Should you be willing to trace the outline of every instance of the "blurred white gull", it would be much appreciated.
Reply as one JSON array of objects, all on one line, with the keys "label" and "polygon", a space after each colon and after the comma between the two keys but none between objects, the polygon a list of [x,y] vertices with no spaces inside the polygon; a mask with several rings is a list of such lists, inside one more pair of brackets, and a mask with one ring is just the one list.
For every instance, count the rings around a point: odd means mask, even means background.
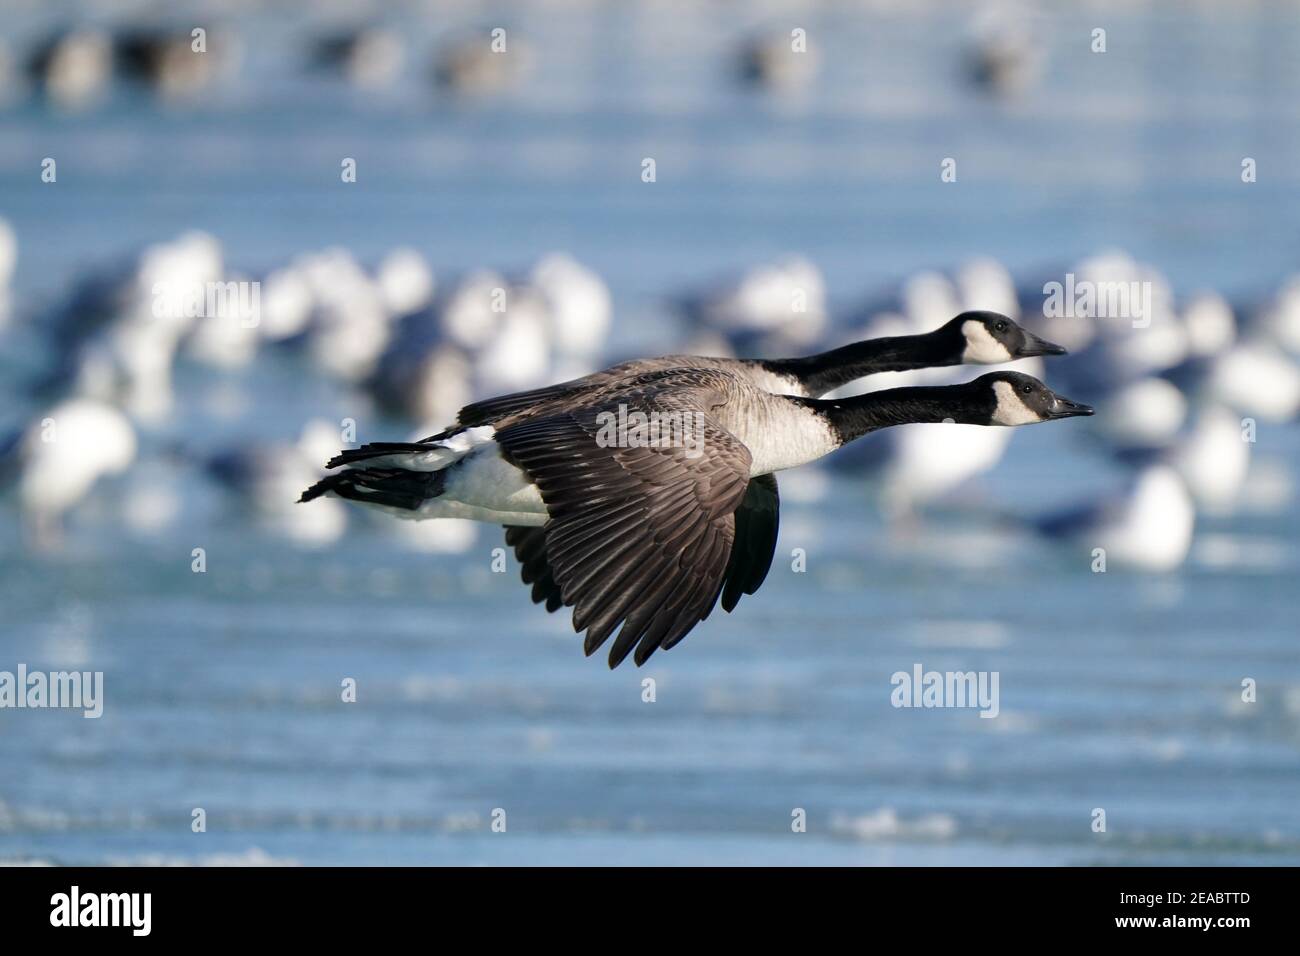
[{"label": "blurred white gull", "polygon": [[954,278],[961,307],[956,311],[985,310],[997,312],[1014,319],[1018,318],[1020,311],[1018,295],[1013,278],[1003,265],[993,258],[981,257],[967,261],[959,267]]},{"label": "blurred white gull", "polygon": [[1096,416],[1087,425],[1090,431],[1108,443],[1111,448],[1118,450],[1133,448],[1142,449],[1162,447],[1172,442],[1187,420],[1189,404],[1180,388],[1163,378],[1148,376],[1120,386],[1098,401]]},{"label": "blurred white gull", "polygon": [[477,386],[481,394],[498,395],[533,387],[546,383],[551,365],[549,318],[545,303],[540,294],[526,287],[511,287],[506,296],[507,306],[491,339],[485,343],[476,359]]},{"label": "blurred white gull", "polygon": [[1223,298],[1214,293],[1201,293],[1189,300],[1182,316],[1188,346],[1186,360],[1162,374],[1198,402],[1229,406],[1245,415],[1273,422],[1291,421],[1300,413],[1300,370],[1295,359],[1278,344],[1276,318],[1281,296],[1265,307],[1256,320],[1239,335],[1233,310]]},{"label": "blurred white gull", "polygon": [[1186,333],[1188,354],[1194,358],[1207,357],[1224,353],[1233,345],[1237,333],[1235,316],[1228,302],[1219,294],[1209,291],[1203,291],[1195,294],[1188,299],[1181,313],[1182,321]]},{"label": "blurred white gull", "polygon": [[[937,327],[962,310],[956,286],[946,275],[932,271],[922,271],[905,280],[900,291],[900,303],[913,332],[921,332]],[[980,304],[979,308],[992,308]]]},{"label": "blurred white gull", "polygon": [[274,442],[245,444],[214,456],[206,464],[209,476],[237,497],[257,523],[276,535],[304,548],[322,547],[338,539],[346,531],[347,513],[341,502],[331,502],[340,506],[305,518],[291,505],[295,500],[294,488],[303,480],[316,481],[324,472],[323,465],[339,442],[340,428],[319,418],[306,423],[298,442]]},{"label": "blurred white gull", "polygon": [[1113,565],[1157,572],[1173,571],[1185,561],[1191,545],[1195,523],[1195,508],[1191,497],[1181,477],[1170,466],[1154,465],[1139,471],[1125,491],[1120,494],[1032,521],[1033,528],[1045,536],[1091,555],[1095,548],[1104,548],[1107,571]]},{"label": "blurred white gull", "polygon": [[476,378],[476,388],[484,394],[498,394],[545,384],[551,364],[551,323],[546,302],[541,293],[526,284],[513,284],[498,272],[480,269],[463,277],[438,310],[438,324],[446,340],[462,349],[470,358]]},{"label": "blurred white gull", "polygon": [[390,313],[395,316],[402,316],[426,307],[432,302],[435,290],[434,274],[424,257],[415,250],[400,246],[386,254],[377,267],[376,278],[382,300]]},{"label": "blurred white gull", "polygon": [[1213,362],[1205,381],[1205,393],[1209,399],[1230,406],[1246,415],[1274,422],[1291,421],[1300,413],[1300,372],[1295,361],[1267,340],[1260,339],[1235,346]]},{"label": "blurred white gull", "polygon": [[318,42],[315,53],[315,61],[319,64],[339,71],[350,84],[364,90],[380,90],[392,85],[404,66],[405,50],[401,36],[387,29],[376,26],[363,26],[326,37]]},{"label": "blurred white gull", "polygon": [[983,437],[974,430],[976,426],[953,424],[923,424],[895,430],[899,433],[886,442],[887,447],[880,449],[879,466],[871,471],[878,485],[878,498],[883,514],[892,519],[905,518],[926,505],[951,493],[976,476],[992,469],[1004,455],[1010,439],[1007,429],[983,429],[995,433],[996,437]]},{"label": "blurred white gull", "polygon": [[191,326],[184,344],[185,354],[196,361],[217,368],[228,370],[243,368],[250,364],[256,356],[261,337],[258,328],[261,319],[260,292],[253,299],[251,291],[246,295],[238,290],[255,288],[250,278],[234,274],[225,277],[221,287],[230,291],[212,299],[215,308],[212,314],[206,314]]},{"label": "blurred white gull", "polygon": [[1146,467],[1159,464],[1172,468],[1183,479],[1198,509],[1215,514],[1228,514],[1236,509],[1249,473],[1252,444],[1247,440],[1241,417],[1225,407],[1212,404],[1202,404],[1188,416],[1188,423],[1172,435],[1162,439],[1114,446],[1112,451],[1119,460],[1136,467]]},{"label": "blurred white gull", "polygon": [[1286,281],[1265,309],[1261,317],[1261,324],[1271,339],[1293,356],[1300,357],[1300,275],[1296,275]]},{"label": "blurred white gull", "polygon": [[991,310],[1016,319],[1020,310],[1016,289],[1005,269],[992,258],[976,258],[961,264],[953,277],[934,270],[924,270],[906,277],[895,289],[878,295],[853,309],[844,320],[850,327],[874,329],[884,323],[891,330],[870,332],[881,335],[900,335],[928,331],[941,325],[960,312],[968,310]]},{"label": "blurred white gull", "polygon": [[79,109],[90,105],[101,97],[108,88],[111,77],[113,55],[111,38],[101,31],[87,28],[74,30],[52,36],[37,47],[28,65],[29,74],[52,102],[65,109]]},{"label": "blurred white gull", "polygon": [[1128,254],[1118,250],[1110,250],[1087,258],[1058,270],[1054,270],[1041,276],[1039,281],[1029,284],[1020,295],[1024,316],[1033,318],[1033,331],[1066,347],[1072,357],[1082,354],[1098,335],[1098,323],[1094,318],[1076,314],[1061,314],[1049,311],[1047,305],[1049,297],[1045,289],[1049,282],[1063,284],[1067,275],[1074,275],[1077,288],[1088,282],[1095,289],[1098,283],[1136,281],[1140,267]]},{"label": "blurred white gull", "polygon": [[83,398],[75,398],[54,406],[30,424],[11,453],[17,459],[7,463],[18,467],[18,498],[34,544],[39,547],[52,547],[60,542],[63,516],[86,497],[102,477],[123,473],[135,459],[137,448],[135,432],[125,415],[111,406]]},{"label": "blurred white gull", "polygon": [[62,366],[55,376],[57,388],[123,406],[132,416],[146,422],[158,422],[170,412],[172,404],[171,375],[178,344],[200,318],[195,312],[206,308],[208,285],[222,279],[221,247],[211,236],[195,232],[147,248],[124,275],[98,279],[73,295],[73,299],[51,323]]},{"label": "blurred white gull", "polygon": [[1224,514],[1234,510],[1249,470],[1252,445],[1245,438],[1241,418],[1224,407],[1208,406],[1198,412],[1190,428],[1170,449],[1166,458],[1184,480],[1199,507],[1211,513]]},{"label": "blurred white gull", "polygon": [[756,343],[758,351],[777,352],[813,344],[820,338],[827,321],[825,284],[820,271],[808,260],[797,256],[751,269],[737,280],[700,295],[683,297],[676,304],[691,322],[724,334],[743,352]]},{"label": "blurred white gull", "polygon": [[501,323],[509,297],[509,284],[505,277],[495,271],[483,269],[472,272],[461,278],[439,310],[438,323],[448,340],[467,350],[476,351],[485,347],[495,335]]},{"label": "blurred white gull", "polygon": [[258,325],[259,335],[268,342],[283,342],[303,334],[310,325],[314,301],[311,285],[307,278],[305,268],[299,263],[291,263],[266,274],[262,280],[261,295],[261,320]]},{"label": "blurred white gull", "polygon": [[588,373],[602,350],[611,319],[610,294],[598,275],[560,252],[543,257],[528,274],[513,280],[494,270],[480,269],[462,276],[439,300],[403,315],[367,386],[386,409],[441,429],[472,397],[516,391]]},{"label": "blurred white gull", "polygon": [[479,95],[499,93],[517,84],[530,68],[533,61],[532,49],[512,31],[504,31],[495,38],[487,29],[460,35],[444,42],[436,54],[433,73],[435,81],[440,88],[456,94]]},{"label": "blurred white gull", "polygon": [[[1112,253],[1085,259],[1064,274],[1051,277],[1064,291],[1060,298],[1068,298],[1073,280],[1074,295],[1083,299],[1074,303],[1060,302],[1084,313],[1070,317],[1045,317],[1042,323],[1030,323],[1038,333],[1051,336],[1060,333],[1071,353],[1052,368],[1072,394],[1101,407],[1119,390],[1149,376],[1161,375],[1184,364],[1192,354],[1192,338],[1183,319],[1176,312],[1169,283],[1159,272],[1122,254]],[[1138,407],[1129,412],[1134,415],[1166,412],[1164,406]],[[1213,337],[1198,320],[1198,330],[1203,342]],[[1043,295],[1044,312],[1049,296]]]},{"label": "blurred white gull", "polygon": [[[528,281],[543,297],[549,312],[551,337],[560,359],[586,363],[598,358],[605,344],[612,318],[612,304],[608,288],[600,276],[564,253],[551,253],[540,259],[532,269]],[[559,378],[574,377],[561,372]]]},{"label": "blurred white gull", "polygon": [[1098,329],[1098,342],[1102,351],[1101,358],[1110,367],[1106,370],[1109,383],[1118,384],[1148,374],[1170,368],[1187,358],[1190,352],[1189,339],[1185,327],[1174,308],[1172,292],[1166,279],[1153,269],[1140,269],[1133,281],[1151,292],[1151,314],[1138,318],[1134,316],[1099,316],[1093,319]]},{"label": "blurred white gull", "polygon": [[351,383],[360,382],[372,373],[389,340],[392,316],[387,307],[380,287],[344,248],[334,247],[303,258],[298,264],[312,295],[313,314],[305,336],[308,356],[316,366],[329,375]]},{"label": "blurred white gull", "polygon": [[752,36],[741,45],[739,56],[739,75],[744,83],[776,92],[789,93],[807,87],[815,77],[819,66],[819,59],[815,48],[808,43],[805,35],[803,49],[795,50],[794,38],[788,30]]}]

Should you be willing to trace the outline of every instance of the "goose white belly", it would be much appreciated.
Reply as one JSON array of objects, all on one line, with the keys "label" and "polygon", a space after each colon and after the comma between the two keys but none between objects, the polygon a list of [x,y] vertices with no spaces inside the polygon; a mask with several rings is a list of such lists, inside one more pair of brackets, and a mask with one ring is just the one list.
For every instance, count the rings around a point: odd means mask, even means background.
[{"label": "goose white belly", "polygon": [[442,494],[422,505],[419,517],[459,517],[494,523],[539,526],[545,523],[548,513],[537,486],[521,469],[505,460],[496,441],[484,442],[449,469]]},{"label": "goose white belly", "polygon": [[548,513],[537,487],[524,472],[504,459],[490,425],[465,430],[432,445],[428,452],[395,454],[373,459],[374,464],[420,472],[445,471],[446,477],[441,492],[414,510],[378,505],[382,510],[407,519],[457,518],[500,524],[539,526],[546,522]]},{"label": "goose white belly", "polygon": [[829,423],[820,415],[810,409],[782,404],[771,403],[763,414],[755,416],[743,424],[735,433],[749,450],[751,457],[750,477],[755,477],[806,464],[821,458],[838,448],[840,443]]}]

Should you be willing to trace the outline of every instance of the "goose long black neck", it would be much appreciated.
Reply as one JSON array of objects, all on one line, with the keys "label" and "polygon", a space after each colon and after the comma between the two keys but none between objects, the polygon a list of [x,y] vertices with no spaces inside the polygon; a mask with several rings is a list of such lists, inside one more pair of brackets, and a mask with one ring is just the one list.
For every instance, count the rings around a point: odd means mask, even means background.
[{"label": "goose long black neck", "polygon": [[833,350],[802,358],[770,360],[761,363],[771,372],[796,378],[810,396],[823,395],[842,385],[867,375],[885,371],[899,371],[961,364],[964,343],[958,330],[946,326],[925,334],[888,337],[859,341]]},{"label": "goose long black neck", "polygon": [[967,383],[957,385],[906,387],[878,391],[842,400],[804,399],[804,403],[823,416],[833,429],[842,445],[878,429],[905,424],[950,422],[986,425],[991,423],[994,410],[988,393]]}]

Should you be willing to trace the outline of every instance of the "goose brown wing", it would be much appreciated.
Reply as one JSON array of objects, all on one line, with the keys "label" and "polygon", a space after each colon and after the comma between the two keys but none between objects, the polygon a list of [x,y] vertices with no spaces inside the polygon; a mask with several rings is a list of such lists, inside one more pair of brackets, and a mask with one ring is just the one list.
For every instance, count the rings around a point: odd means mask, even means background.
[{"label": "goose brown wing", "polygon": [[[743,594],[754,594],[762,584],[770,568],[775,551],[779,524],[779,497],[775,475],[764,475],[750,480],[741,503],[735,513],[735,536],[721,600],[724,610],[731,613]],[[520,564],[523,583],[530,586],[533,603],[544,604],[549,613],[563,606],[562,593],[547,562],[544,527],[505,526],[505,541],[512,548]]]},{"label": "goose brown wing", "polygon": [[465,406],[457,414],[457,425],[464,427],[474,427],[487,424],[493,424],[507,417],[550,402],[575,396],[589,389],[598,387],[606,382],[606,373],[598,372],[588,376],[557,384],[486,399]]},{"label": "goose brown wing", "polygon": [[[554,410],[558,403],[575,403],[597,400],[604,391],[634,383],[639,375],[660,373],[716,361],[689,356],[665,356],[657,358],[632,360],[577,378],[556,384],[484,399],[465,406],[457,414],[457,428],[502,424],[506,420],[517,420],[531,413],[544,414]],[[456,429],[450,429],[422,441],[434,440]]]},{"label": "goose brown wing", "polygon": [[[635,663],[642,664],[656,649],[672,647],[709,614],[721,593],[735,540],[735,511],[745,496],[751,459],[748,449],[708,414],[717,394],[707,389],[683,389],[676,391],[623,394],[597,405],[527,419],[498,431],[495,438],[507,457],[526,471],[538,487],[551,517],[544,528],[545,564],[564,604],[573,608],[574,630],[586,630],[585,651],[590,655],[618,630],[608,660],[615,667],[635,648]],[[627,413],[690,414],[691,442],[667,441],[651,444],[619,437],[614,427],[621,403]],[[541,565],[524,566],[541,581]]]},{"label": "goose brown wing", "polygon": [[577,378],[556,384],[485,399],[465,406],[458,412],[457,423],[464,428],[497,423],[533,410],[543,414],[555,402],[581,402],[584,396],[593,394],[641,371],[659,367],[663,360],[636,360],[623,363]]}]

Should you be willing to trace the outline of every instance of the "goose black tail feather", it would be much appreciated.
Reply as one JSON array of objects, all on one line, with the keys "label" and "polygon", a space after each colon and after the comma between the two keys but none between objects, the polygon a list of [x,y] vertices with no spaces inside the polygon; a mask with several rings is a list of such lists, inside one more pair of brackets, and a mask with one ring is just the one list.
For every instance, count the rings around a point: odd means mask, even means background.
[{"label": "goose black tail feather", "polygon": [[325,477],[303,492],[298,502],[307,502],[331,492],[346,499],[416,511],[424,502],[442,493],[445,480],[444,471],[419,472],[393,468],[364,468],[349,470]]},{"label": "goose black tail feather", "polygon": [[725,579],[725,588],[722,594],[722,607],[729,613],[735,608],[742,595],[756,593],[769,571],[775,552],[779,526],[779,494],[775,476],[770,474],[751,479],[741,504],[735,513],[735,539]]}]

